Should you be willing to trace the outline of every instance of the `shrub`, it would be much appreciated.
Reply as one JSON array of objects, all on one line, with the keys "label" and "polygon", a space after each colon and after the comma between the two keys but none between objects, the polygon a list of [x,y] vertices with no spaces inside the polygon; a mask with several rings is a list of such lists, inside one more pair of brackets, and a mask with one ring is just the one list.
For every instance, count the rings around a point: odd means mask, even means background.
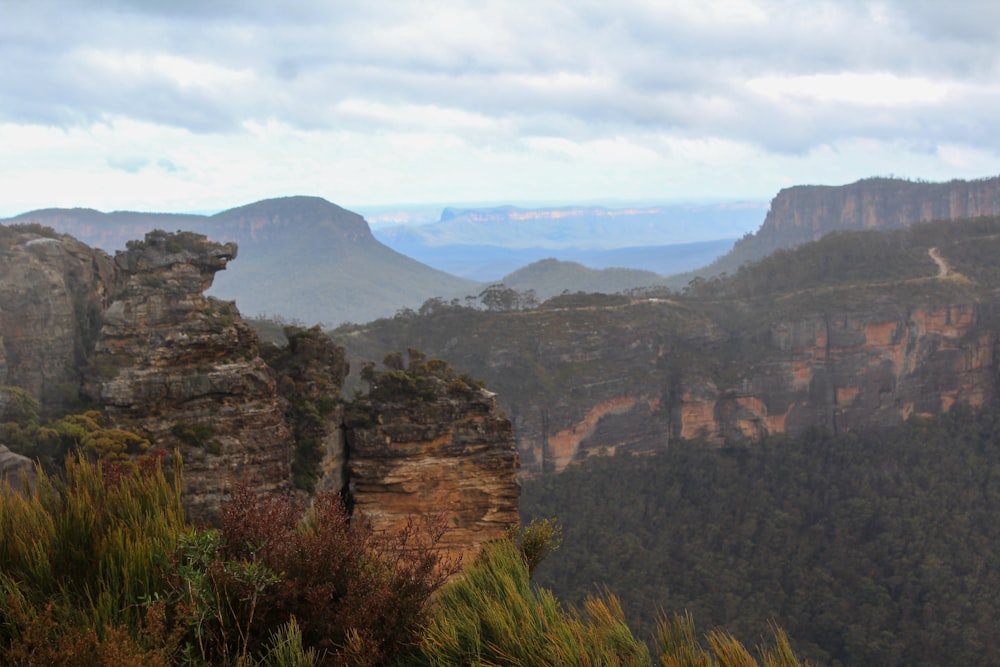
[{"label": "shrub", "polygon": [[55,656],[77,642],[91,647],[93,638],[84,630],[95,629],[101,642],[109,638],[123,647],[137,645],[150,618],[148,601],[164,588],[164,573],[160,565],[173,552],[179,535],[186,529],[180,497],[179,461],[174,462],[176,473],[171,481],[164,476],[158,457],[145,457],[133,470],[114,465],[91,464],[80,456],[66,460],[64,480],[40,475],[34,493],[25,497],[0,488],[0,551],[3,567],[0,577],[0,661],[9,664],[14,657],[7,652],[40,648],[57,637],[67,644],[50,646]]},{"label": "shrub", "polygon": [[156,289],[162,287],[164,284],[164,279],[159,275],[151,273],[144,273],[139,276],[139,283],[144,287]]},{"label": "shrub", "polygon": [[436,547],[445,529],[442,520],[424,525],[415,521],[402,531],[392,534],[376,533],[362,516],[349,517],[338,494],[320,493],[308,511],[286,496],[257,497],[248,486],[240,485],[224,505],[219,530],[199,531],[180,544],[169,600],[188,609],[184,622],[190,629],[188,640],[204,660],[226,661],[268,651],[268,638],[289,637],[287,623],[294,617],[301,646],[322,651],[324,664],[386,664],[415,642],[424,621],[429,597],[456,569],[456,563],[443,557]]},{"label": "shrub", "polygon": [[214,437],[215,433],[211,425],[203,423],[196,423],[181,421],[174,424],[170,429],[171,434],[186,444],[197,447],[202,448],[209,444],[210,440]]}]

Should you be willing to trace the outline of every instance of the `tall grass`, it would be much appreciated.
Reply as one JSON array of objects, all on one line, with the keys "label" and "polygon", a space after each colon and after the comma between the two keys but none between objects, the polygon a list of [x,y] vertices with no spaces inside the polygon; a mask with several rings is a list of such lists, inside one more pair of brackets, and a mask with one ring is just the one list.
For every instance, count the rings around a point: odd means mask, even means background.
[{"label": "tall grass", "polygon": [[488,544],[470,568],[440,591],[433,619],[424,631],[416,653],[400,664],[431,667],[458,665],[473,667],[515,666],[526,667],[610,667],[626,666],[695,667],[800,667],[787,638],[778,628],[773,628],[774,647],[757,647],[756,655],[729,634],[717,629],[707,633],[704,646],[699,640],[690,614],[662,618],[654,641],[655,661],[644,643],[631,634],[618,599],[611,594],[586,600],[582,610],[564,608],[550,592],[532,585],[524,545],[532,542],[507,538]]},{"label": "tall grass", "polygon": [[95,628],[99,636],[108,628],[124,628],[137,637],[146,623],[149,603],[164,586],[164,564],[174,552],[178,537],[187,530],[181,499],[180,460],[175,460],[173,479],[167,480],[158,461],[150,459],[128,471],[114,464],[93,464],[80,457],[67,459],[64,478],[54,478],[40,473],[36,487],[29,495],[21,495],[6,486],[0,489],[0,651],[22,639],[25,623],[48,616],[57,628]]},{"label": "tall grass", "polygon": [[531,584],[530,571],[558,542],[558,528],[547,521],[488,544],[464,573],[440,589],[428,616],[428,598],[452,572],[437,551],[438,529],[411,529],[395,535],[375,535],[361,518],[349,519],[338,497],[320,495],[304,519],[290,498],[258,499],[243,488],[225,506],[220,530],[196,530],[185,522],[181,499],[180,459],[175,457],[172,479],[165,476],[158,460],[149,458],[136,465],[93,464],[78,456],[67,461],[63,478],[40,475],[34,490],[22,496],[0,485],[0,664],[163,667],[174,664],[271,665],[352,665],[601,667],[798,667],[787,638],[775,628],[775,646],[751,652],[725,632],[711,631],[700,644],[689,616],[662,620],[655,645],[656,659],[627,626],[619,601],[612,595],[590,598],[580,610],[565,607],[549,592]]},{"label": "tall grass", "polygon": [[527,565],[521,550],[513,540],[503,539],[489,544],[460,578],[442,589],[438,598],[435,617],[424,632],[419,655],[413,656],[411,664],[432,666],[459,665],[481,666],[496,665],[520,665],[541,667],[607,665],[651,665],[646,647],[632,635],[624,620],[620,606],[615,598],[588,600],[583,612],[567,611],[550,592],[531,586]]}]

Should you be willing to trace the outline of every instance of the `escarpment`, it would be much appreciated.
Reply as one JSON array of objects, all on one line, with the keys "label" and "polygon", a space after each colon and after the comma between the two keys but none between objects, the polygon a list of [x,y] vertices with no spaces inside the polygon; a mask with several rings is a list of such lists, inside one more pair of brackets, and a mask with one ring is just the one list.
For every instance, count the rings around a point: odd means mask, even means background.
[{"label": "escarpment", "polygon": [[[840,311],[804,313],[754,325],[738,318],[729,327],[677,301],[636,299],[626,306],[507,313],[459,312],[449,324],[413,321],[403,336],[431,354],[447,354],[455,365],[483,378],[498,392],[499,405],[513,421],[524,474],[559,470],[578,459],[601,453],[654,451],[678,439],[702,439],[711,444],[753,441],[767,435],[801,433],[812,427],[844,432],[866,425],[895,425],[914,415],[937,415],[959,406],[988,407],[997,401],[1000,295],[982,299],[916,306],[887,300]],[[388,330],[368,324],[371,336],[396,344]],[[342,339],[350,345],[359,343],[360,334]]]},{"label": "escarpment", "polygon": [[753,235],[738,243],[734,253],[741,252],[741,245],[754,248],[754,259],[778,248],[787,248],[818,239],[834,231],[885,230],[907,227],[916,223],[937,220],[959,220],[985,216],[1000,215],[1000,177],[970,181],[957,180],[941,183],[917,182],[888,178],[872,178],[841,186],[796,186],[781,190],[772,201],[767,215],[760,229]]},{"label": "escarpment", "polygon": [[341,329],[340,339],[352,354],[364,354],[371,340],[386,345],[412,344],[486,380],[514,425],[524,474],[558,471],[578,459],[601,453],[654,451],[682,439],[700,439],[711,445],[751,442],[772,434],[796,435],[814,427],[840,433],[871,425],[895,425],[913,416],[942,414],[957,407],[994,408],[1000,395],[1000,273],[994,266],[1000,247],[1000,217],[922,225],[892,233],[868,232],[835,235],[771,257],[732,276],[694,283],[683,294],[633,295],[611,302],[602,294],[552,300],[528,311],[484,312],[458,306]]},{"label": "escarpment", "polygon": [[[135,431],[159,448],[180,450],[184,460],[184,500],[194,520],[212,521],[222,499],[238,483],[247,483],[258,492],[297,493],[326,489],[347,491],[350,480],[358,490],[354,504],[376,517],[376,527],[389,528],[396,524],[380,520],[407,506],[398,493],[378,495],[379,486],[397,486],[400,466],[420,469],[420,489],[410,489],[409,507],[415,512],[443,512],[454,527],[448,547],[461,552],[501,533],[517,521],[516,451],[509,421],[499,416],[489,395],[469,394],[415,408],[428,422],[437,450],[425,449],[424,433],[414,432],[412,442],[403,437],[412,414],[370,399],[364,404],[372,419],[394,434],[391,446],[353,456],[351,444],[368,443],[367,428],[354,437],[339,393],[348,368],[343,352],[318,330],[288,330],[289,346],[262,351],[256,335],[242,319],[235,303],[204,296],[216,273],[238,256],[235,244],[219,244],[193,232],[151,232],[113,257],[37,225],[0,228],[0,385],[17,385],[41,401],[43,409],[54,416],[69,410],[100,409],[111,426]],[[24,469],[24,460],[5,453],[4,475],[14,479]]]}]

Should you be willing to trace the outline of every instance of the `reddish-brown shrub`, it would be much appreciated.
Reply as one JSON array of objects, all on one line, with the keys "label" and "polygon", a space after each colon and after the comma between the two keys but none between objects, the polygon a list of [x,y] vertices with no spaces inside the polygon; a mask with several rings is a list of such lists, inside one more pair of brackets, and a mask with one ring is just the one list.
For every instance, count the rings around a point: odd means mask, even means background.
[{"label": "reddish-brown shrub", "polygon": [[331,664],[357,664],[362,655],[364,664],[385,664],[415,640],[430,596],[457,568],[458,562],[444,556],[438,546],[446,525],[442,518],[414,520],[398,533],[376,533],[364,516],[349,516],[338,493],[320,493],[306,512],[288,497],[258,498],[247,486],[239,487],[220,513],[225,561],[259,563],[280,577],[255,597],[245,582],[229,581],[229,597],[245,622],[253,616],[251,649],[257,648],[273,632],[293,616],[301,629],[304,646],[323,649]]}]

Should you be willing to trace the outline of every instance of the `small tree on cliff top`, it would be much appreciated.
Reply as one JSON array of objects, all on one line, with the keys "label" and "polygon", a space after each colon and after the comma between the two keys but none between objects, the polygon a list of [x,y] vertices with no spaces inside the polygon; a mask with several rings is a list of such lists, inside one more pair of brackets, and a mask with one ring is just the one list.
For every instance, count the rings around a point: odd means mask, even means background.
[{"label": "small tree on cliff top", "polygon": [[411,347],[407,351],[408,362],[404,367],[403,356],[400,352],[389,352],[383,359],[384,372],[376,370],[374,362],[364,362],[360,372],[361,379],[369,385],[368,399],[383,402],[407,402],[432,401],[445,396],[468,398],[485,388],[485,383],[464,373],[457,373],[445,360],[427,357],[425,353]]}]

